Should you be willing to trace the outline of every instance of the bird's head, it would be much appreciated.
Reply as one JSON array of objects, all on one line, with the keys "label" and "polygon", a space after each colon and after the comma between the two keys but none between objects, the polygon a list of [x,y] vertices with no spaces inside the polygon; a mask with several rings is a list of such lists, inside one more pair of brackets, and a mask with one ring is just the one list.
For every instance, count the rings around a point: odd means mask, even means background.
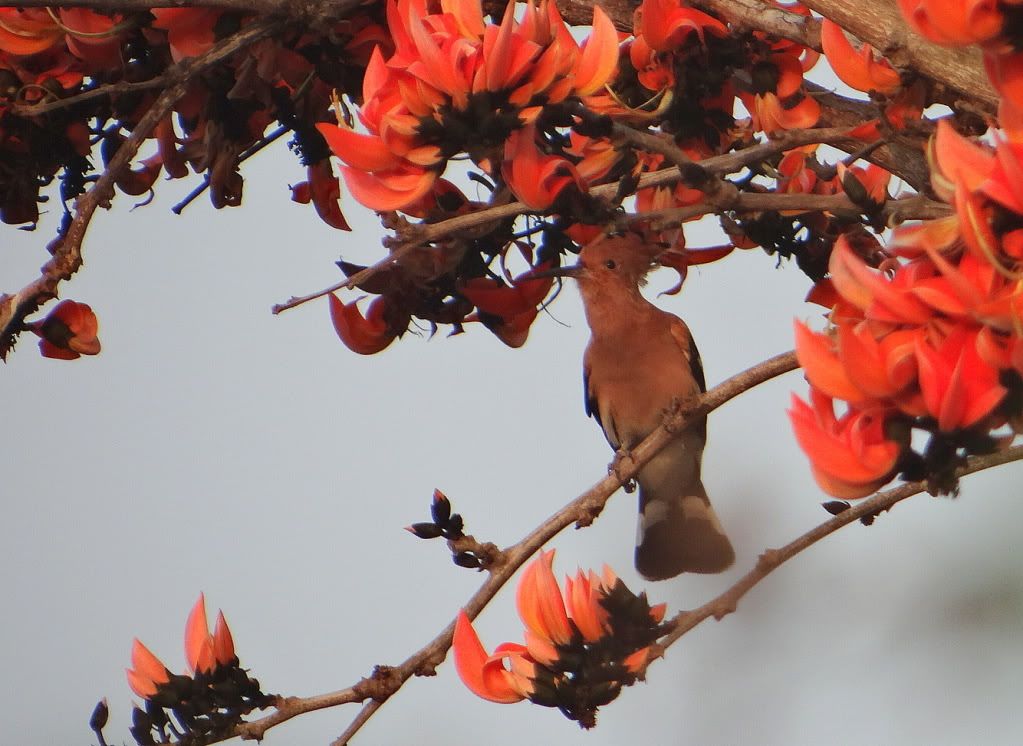
[{"label": "bird's head", "polygon": [[655,265],[656,258],[664,249],[659,244],[648,241],[638,234],[630,232],[622,235],[602,238],[585,246],[580,253],[577,264],[539,273],[535,276],[575,277],[583,286],[595,286],[618,285],[634,288],[644,284],[646,275]]}]

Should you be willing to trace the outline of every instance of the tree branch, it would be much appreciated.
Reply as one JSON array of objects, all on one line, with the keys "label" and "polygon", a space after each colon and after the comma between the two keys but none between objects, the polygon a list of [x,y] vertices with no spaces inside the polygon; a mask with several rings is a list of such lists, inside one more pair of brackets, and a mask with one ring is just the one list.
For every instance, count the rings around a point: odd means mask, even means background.
[{"label": "tree branch", "polygon": [[[620,467],[546,520],[520,541],[500,551],[486,570],[489,574],[486,580],[462,607],[470,618],[475,619],[519,568],[548,541],[570,525],[587,526],[598,516],[609,498],[661,449],[675,438],[689,419],[703,416],[747,390],[798,367],[794,352],[787,352],[765,361],[732,377],[691,402],[682,403],[666,414],[664,423],[633,450]],[[269,729],[304,713],[354,702],[366,702],[363,708],[335,744],[345,744],[385,701],[396,692],[414,675],[432,675],[445,658],[450,647],[454,626],[453,620],[436,637],[397,666],[378,666],[370,676],[349,687],[327,694],[304,698],[294,697],[280,699],[273,714],[239,725],[219,741],[234,737],[261,740]]]},{"label": "tree branch", "polygon": [[56,297],[59,283],[70,278],[82,265],[82,243],[88,226],[97,207],[108,206],[114,194],[114,180],[128,166],[144,140],[148,138],[158,123],[185,93],[189,78],[220,62],[246,46],[275,32],[282,26],[282,22],[267,19],[254,22],[232,36],[223,40],[202,55],[189,61],[180,67],[173,83],[163,91],[118,149],[103,173],[88,192],[78,198],[75,205],[75,215],[67,232],[54,243],[53,256],[41,269],[40,277],[13,295],[0,295],[0,359],[4,359],[23,327],[24,319],[51,298]]},{"label": "tree branch", "polygon": [[804,0],[804,5],[837,23],[853,35],[877,49],[898,69],[918,71],[922,75],[955,91],[960,97],[977,104],[986,112],[993,114],[998,110],[999,97],[986,76],[980,50],[975,46],[957,48],[943,47],[928,41],[914,32],[907,26],[893,0],[878,0],[868,3],[857,0]]},{"label": "tree branch", "polygon": [[[399,261],[417,248],[437,239],[486,224],[521,215],[539,213],[521,202],[513,202],[464,214],[434,223],[419,223],[412,227],[413,237],[376,263],[344,280],[316,292],[301,296],[293,296],[286,301],[273,305],[271,311],[274,315],[337,291],[356,287],[380,271]],[[818,143],[849,146],[849,127],[829,127],[784,132],[764,143],[690,163],[707,174],[719,177],[736,172],[793,148]],[[949,214],[949,207],[943,203],[916,200],[890,200],[882,209],[899,216],[900,220],[921,219]],[[644,173],[635,186],[635,190],[675,184],[683,178],[681,169],[674,167]],[[670,153],[672,162],[689,162],[685,155],[670,142],[630,128],[623,128],[615,133],[625,137],[631,131],[643,143],[657,147],[657,152]],[[757,209],[818,209],[819,195],[775,195],[782,198],[773,208],[752,208]],[[599,198],[613,198],[618,194],[622,181],[590,187],[589,194]],[[695,211],[688,218],[723,209],[716,202],[678,209]],[[824,209],[861,209],[845,198],[845,202],[828,203]],[[750,195],[740,195],[740,201]]]},{"label": "tree branch", "polygon": [[[927,490],[925,482],[912,482],[876,494],[814,528],[781,548],[767,550],[759,557],[755,567],[723,593],[695,610],[679,612],[668,624],[672,629],[661,641],[653,652],[651,659],[662,656],[665,650],[685,634],[710,617],[719,620],[736,610],[739,600],[778,567],[841,528],[865,517],[873,516],[889,510],[897,503]],[[966,465],[955,472],[958,478],[986,469],[1023,459],[1023,445],[1018,445],[1001,452],[969,458]]]}]

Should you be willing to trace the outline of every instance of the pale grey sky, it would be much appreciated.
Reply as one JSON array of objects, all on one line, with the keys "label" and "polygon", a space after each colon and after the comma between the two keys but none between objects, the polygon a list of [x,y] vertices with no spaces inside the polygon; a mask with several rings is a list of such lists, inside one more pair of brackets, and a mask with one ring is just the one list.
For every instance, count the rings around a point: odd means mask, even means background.
[{"label": "pale grey sky", "polygon": [[[41,359],[28,335],[0,374],[0,411],[7,435],[1,465],[5,515],[0,525],[0,575],[5,597],[0,636],[6,695],[0,699],[1,740],[21,744],[87,744],[91,707],[104,695],[111,701],[110,741],[126,742],[131,695],[124,678],[132,636],[138,636],[175,671],[183,669],[182,632],[186,615],[200,590],[230,621],[241,660],[271,693],[310,695],[348,686],[380,663],[395,664],[436,634],[483,578],[453,565],[443,544],[411,538],[401,527],[426,517],[432,488],[445,490],[477,538],[508,545],[603,475],[610,454],[598,427],[583,415],[579,360],[587,335],[575,289],[569,288],[538,322],[525,349],[510,351],[478,325],[455,339],[407,337],[380,355],[360,358],[337,342],[323,301],[272,317],[271,304],[335,282],[335,258],[369,261],[381,254],[371,216],[346,202],[356,233],[330,231],[305,207],[289,203],[287,185],[304,177],[283,146],[246,164],[245,208],[215,212],[202,198],[178,218],[168,208],[194,184],[163,184],[154,205],[128,213],[132,198],[119,196],[115,213],[98,215],[85,244],[87,265],[61,295],[91,304],[101,320],[102,355],[70,363]],[[355,743],[494,744],[682,744],[1015,744],[1023,741],[1023,556],[1018,552],[1023,467],[1017,464],[965,480],[959,500],[913,497],[869,528],[852,525],[764,581],[723,623],[706,623],[680,641],[641,683],[602,711],[596,731],[585,733],[551,709],[490,704],[468,693],[447,663],[434,679],[414,680],[374,717]],[[619,493],[594,527],[557,538],[559,574],[608,562],[632,586],[676,610],[701,604],[751,567],[761,550],[780,545],[827,517],[785,417],[789,393],[806,389],[795,372],[734,400],[712,416],[705,465],[706,485],[736,545],[739,561],[728,575],[643,584],[631,568],[636,498]],[[688,320],[701,349],[710,385],[791,345],[791,319],[820,315],[800,301],[809,284],[795,268],[751,250],[692,272],[682,295],[658,303]],[[34,278],[51,225],[33,234],[3,230],[0,287],[7,292]],[[327,744],[345,728],[358,709],[350,705],[299,719],[269,732],[267,745]],[[509,589],[482,616],[478,627],[487,647],[522,637]],[[655,291],[674,281],[666,274],[653,282]]]}]

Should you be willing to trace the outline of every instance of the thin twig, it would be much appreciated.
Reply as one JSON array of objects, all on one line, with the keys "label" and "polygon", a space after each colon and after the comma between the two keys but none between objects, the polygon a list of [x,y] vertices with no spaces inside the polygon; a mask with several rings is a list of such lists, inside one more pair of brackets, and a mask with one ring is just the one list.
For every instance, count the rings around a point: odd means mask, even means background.
[{"label": "thin twig", "polygon": [[[238,155],[237,161],[239,165],[277,140],[292,129],[285,125],[281,125],[255,142]],[[209,188],[212,180],[208,172],[204,177],[202,182],[180,201],[170,209],[174,214],[180,215],[182,211],[205,191]]]},{"label": "thin twig", "polygon": [[[727,590],[697,609],[680,612],[669,623],[671,630],[652,652],[652,657],[658,657],[682,636],[708,618],[720,619],[736,610],[739,600],[778,567],[839,529],[860,519],[887,511],[898,502],[927,490],[926,482],[912,482],[878,493],[819,525],[779,549],[768,550],[761,554],[755,566]],[[969,458],[966,465],[956,472],[958,478],[996,466],[1023,459],[1023,444],[997,453]]]}]

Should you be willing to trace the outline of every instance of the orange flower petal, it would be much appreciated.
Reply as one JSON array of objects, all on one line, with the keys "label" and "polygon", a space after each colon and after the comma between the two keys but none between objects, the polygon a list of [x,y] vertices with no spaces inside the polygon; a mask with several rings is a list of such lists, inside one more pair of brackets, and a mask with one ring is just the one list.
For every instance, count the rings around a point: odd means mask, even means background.
[{"label": "orange flower petal", "polygon": [[454,654],[456,670],[465,685],[474,693],[484,699],[499,703],[512,703],[520,701],[525,697],[510,686],[505,676],[488,665],[490,658],[480,641],[469,619],[464,610],[460,610],[455,622],[452,646]]}]

